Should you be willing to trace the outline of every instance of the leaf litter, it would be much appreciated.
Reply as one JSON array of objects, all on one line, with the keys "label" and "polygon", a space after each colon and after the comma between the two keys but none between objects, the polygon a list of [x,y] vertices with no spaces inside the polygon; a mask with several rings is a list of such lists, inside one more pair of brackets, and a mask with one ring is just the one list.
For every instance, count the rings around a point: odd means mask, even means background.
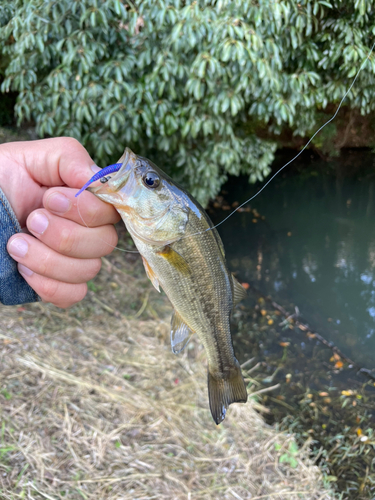
[{"label": "leaf litter", "polygon": [[[103,259],[103,266],[85,300],[66,312],[46,304],[29,304],[20,309],[2,306],[0,320],[0,495],[3,500],[30,499],[170,499],[294,499],[324,500],[334,498],[319,469],[309,459],[309,443],[298,449],[292,434],[283,433],[266,424],[256,409],[265,410],[254,395],[246,405],[232,405],[224,424],[216,427],[210,418],[206,390],[206,362],[202,346],[194,338],[182,355],[173,356],[169,343],[169,325],[171,308],[165,296],[156,293],[144,275],[139,257],[114,251],[110,257]],[[249,378],[250,367],[243,372]]]}]

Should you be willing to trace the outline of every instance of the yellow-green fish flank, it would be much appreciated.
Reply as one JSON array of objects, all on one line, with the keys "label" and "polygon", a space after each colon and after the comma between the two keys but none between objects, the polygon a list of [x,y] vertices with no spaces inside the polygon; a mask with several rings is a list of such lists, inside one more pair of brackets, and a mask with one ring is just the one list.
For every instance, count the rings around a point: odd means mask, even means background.
[{"label": "yellow-green fish flank", "polygon": [[235,304],[245,296],[245,291],[229,272],[225,260],[224,248],[219,235],[202,207],[185,191],[149,160],[138,156],[127,148],[119,161],[122,165],[119,171],[101,187],[89,189],[99,198],[113,205],[120,214],[142,257],[147,275],[157,290],[162,287],[174,307],[171,325],[171,342],[173,352],[178,353],[184,348],[193,332],[197,334],[204,346],[208,362],[208,388],[210,407],[214,421],[218,424],[224,419],[227,408],[232,402],[247,402],[247,392],[239,364],[234,354],[230,330],[230,316]]}]

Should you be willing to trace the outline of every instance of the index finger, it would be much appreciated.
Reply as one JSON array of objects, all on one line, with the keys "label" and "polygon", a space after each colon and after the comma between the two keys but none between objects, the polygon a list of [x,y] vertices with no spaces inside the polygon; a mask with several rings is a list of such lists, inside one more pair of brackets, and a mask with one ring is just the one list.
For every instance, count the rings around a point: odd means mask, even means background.
[{"label": "index finger", "polygon": [[46,209],[55,214],[75,222],[83,226],[96,227],[108,224],[114,224],[120,220],[120,216],[113,206],[103,202],[91,193],[86,191],[81,193],[79,197],[75,198],[77,190],[65,187],[56,187],[48,190],[44,193],[43,200],[43,204]]}]

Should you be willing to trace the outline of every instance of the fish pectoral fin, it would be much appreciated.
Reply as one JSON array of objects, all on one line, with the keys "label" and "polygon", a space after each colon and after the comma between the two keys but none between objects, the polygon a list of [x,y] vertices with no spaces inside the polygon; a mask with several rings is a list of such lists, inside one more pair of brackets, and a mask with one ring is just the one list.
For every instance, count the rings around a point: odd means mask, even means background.
[{"label": "fish pectoral fin", "polygon": [[236,305],[237,304],[247,296],[246,290],[243,287],[234,276],[232,273],[233,288],[234,296],[234,305]]},{"label": "fish pectoral fin", "polygon": [[190,270],[189,266],[187,262],[179,253],[172,249],[170,245],[166,245],[163,249],[158,251],[157,254],[161,256],[167,260],[174,268],[180,272],[185,275],[190,274]]},{"label": "fish pectoral fin", "polygon": [[208,387],[209,403],[212,416],[217,425],[221,423],[224,419],[229,405],[235,402],[240,402],[245,403],[247,400],[247,389],[242,375],[240,366],[237,360],[235,358],[235,366],[224,376],[215,376],[208,367]]},{"label": "fish pectoral fin", "polygon": [[142,256],[142,258],[144,266],[147,276],[150,280],[157,291],[160,292],[159,283],[159,281],[155,274],[149,265],[146,259]]},{"label": "fish pectoral fin", "polygon": [[171,341],[172,353],[176,354],[180,353],[185,347],[189,341],[193,332],[182,319],[180,315],[174,310],[171,321]]}]

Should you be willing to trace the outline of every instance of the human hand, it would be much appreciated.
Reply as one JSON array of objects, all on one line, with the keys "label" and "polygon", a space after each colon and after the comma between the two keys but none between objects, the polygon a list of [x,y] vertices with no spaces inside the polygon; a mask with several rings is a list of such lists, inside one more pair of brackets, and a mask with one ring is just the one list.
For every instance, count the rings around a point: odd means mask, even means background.
[{"label": "human hand", "polygon": [[83,193],[77,198],[73,198],[77,190],[71,188],[79,188],[98,170],[88,153],[79,142],[71,138],[57,138],[26,142],[9,143],[0,145],[0,186],[11,205],[22,227],[26,227],[31,234],[19,233],[10,238],[7,245],[8,252],[18,263],[18,270],[42,300],[63,308],[69,307],[83,299],[87,292],[86,282],[91,279],[99,272],[101,265],[100,257],[110,253],[117,242],[117,235],[113,225],[119,220],[119,216],[112,206],[104,203],[88,192]]}]

